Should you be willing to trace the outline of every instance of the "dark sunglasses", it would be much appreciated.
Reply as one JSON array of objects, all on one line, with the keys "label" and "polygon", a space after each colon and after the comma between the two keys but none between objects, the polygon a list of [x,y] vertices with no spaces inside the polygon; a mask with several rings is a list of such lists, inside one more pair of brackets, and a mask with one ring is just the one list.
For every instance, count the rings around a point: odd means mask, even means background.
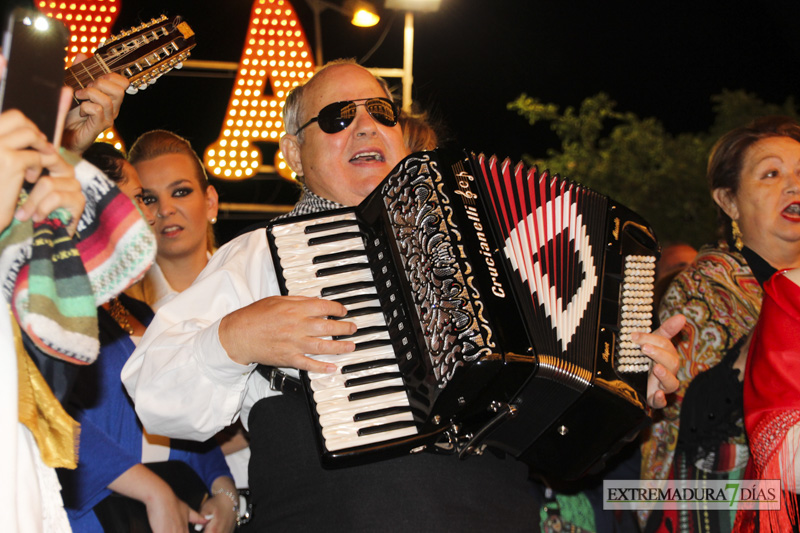
[{"label": "dark sunglasses", "polygon": [[398,105],[387,98],[380,98],[376,97],[337,102],[328,105],[322,108],[317,116],[311,119],[297,130],[295,135],[299,134],[302,130],[316,121],[322,131],[329,134],[337,133],[347,128],[354,120],[358,106],[364,106],[371,117],[379,123],[388,127],[396,126],[399,112]]}]

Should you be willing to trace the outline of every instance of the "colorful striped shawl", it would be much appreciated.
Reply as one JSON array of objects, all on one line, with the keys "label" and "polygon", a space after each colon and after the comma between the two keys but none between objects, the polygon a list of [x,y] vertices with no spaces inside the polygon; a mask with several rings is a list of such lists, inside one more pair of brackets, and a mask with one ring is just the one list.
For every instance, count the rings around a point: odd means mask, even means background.
[{"label": "colorful striped shawl", "polygon": [[86,161],[80,161],[74,168],[86,200],[86,206],[79,222],[75,237],[68,236],[65,225],[68,221],[62,210],[57,210],[46,220],[38,223],[13,221],[0,235],[0,275],[3,296],[10,303],[18,323],[42,351],[54,357],[80,364],[89,364],[95,360],[99,350],[96,308],[142,277],[154,260],[156,244],[151,230],[133,203],[126,197],[97,169]]}]

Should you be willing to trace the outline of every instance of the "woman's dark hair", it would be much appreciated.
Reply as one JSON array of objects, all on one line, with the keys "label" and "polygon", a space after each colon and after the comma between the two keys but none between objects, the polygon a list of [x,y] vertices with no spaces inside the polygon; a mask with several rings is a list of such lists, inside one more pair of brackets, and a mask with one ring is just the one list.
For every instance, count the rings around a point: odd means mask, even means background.
[{"label": "woman's dark hair", "polygon": [[[734,195],[738,192],[742,170],[746,153],[751,146],[762,139],[774,137],[788,137],[800,142],[800,124],[794,119],[784,116],[765,116],[757,119],[745,126],[732,130],[721,137],[715,144],[710,153],[707,170],[707,179],[712,192],[717,189],[727,189],[729,193]],[[731,219],[718,205],[718,217],[721,229],[726,237],[730,238]]]},{"label": "woman's dark hair", "polygon": [[120,151],[110,144],[102,142],[94,142],[83,154],[83,158],[105,173],[107,177],[117,184],[125,183],[126,178],[122,172],[123,164],[126,160],[125,155]]}]

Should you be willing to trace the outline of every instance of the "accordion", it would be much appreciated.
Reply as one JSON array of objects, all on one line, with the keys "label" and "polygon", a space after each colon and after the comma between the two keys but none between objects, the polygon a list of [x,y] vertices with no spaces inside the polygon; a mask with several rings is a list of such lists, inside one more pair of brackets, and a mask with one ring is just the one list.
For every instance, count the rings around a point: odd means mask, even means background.
[{"label": "accordion", "polygon": [[324,466],[332,468],[382,459],[428,448],[468,456],[491,446],[529,464],[535,471],[564,478],[579,477],[649,423],[645,389],[651,361],[629,340],[633,331],[650,331],[653,306],[654,267],[659,248],[651,228],[632,211],[587,188],[530,167],[476,154],[436,151],[415,153],[405,158],[359,206],[271,222],[266,232],[283,294],[321,297],[342,302],[359,331],[346,338],[357,343],[353,353],[312,357],[337,364],[336,374],[302,373]]}]

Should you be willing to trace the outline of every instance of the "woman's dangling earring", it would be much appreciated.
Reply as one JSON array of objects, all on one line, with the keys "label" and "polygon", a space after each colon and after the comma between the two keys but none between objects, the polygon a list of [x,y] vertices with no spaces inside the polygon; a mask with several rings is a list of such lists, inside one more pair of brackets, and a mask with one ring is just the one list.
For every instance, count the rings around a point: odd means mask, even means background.
[{"label": "woman's dangling earring", "polygon": [[741,251],[744,245],[742,239],[742,233],[736,220],[731,220],[731,226],[732,236],[734,240],[734,245],[737,250]]}]

